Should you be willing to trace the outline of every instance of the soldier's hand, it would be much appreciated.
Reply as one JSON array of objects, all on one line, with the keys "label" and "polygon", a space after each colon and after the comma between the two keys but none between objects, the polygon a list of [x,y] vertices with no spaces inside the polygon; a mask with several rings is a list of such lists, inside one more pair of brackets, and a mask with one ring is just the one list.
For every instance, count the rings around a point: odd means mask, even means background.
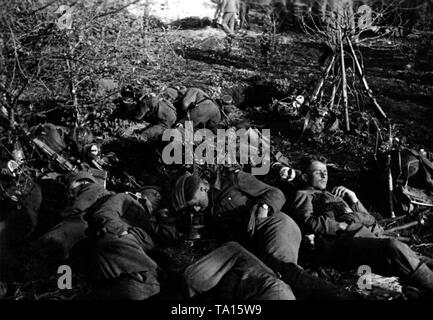
[{"label": "soldier's hand", "polygon": [[359,201],[355,193],[349,189],[343,186],[338,186],[340,187],[337,187],[332,190],[332,194],[333,194],[338,197],[345,198],[349,199],[352,203],[356,203]]}]

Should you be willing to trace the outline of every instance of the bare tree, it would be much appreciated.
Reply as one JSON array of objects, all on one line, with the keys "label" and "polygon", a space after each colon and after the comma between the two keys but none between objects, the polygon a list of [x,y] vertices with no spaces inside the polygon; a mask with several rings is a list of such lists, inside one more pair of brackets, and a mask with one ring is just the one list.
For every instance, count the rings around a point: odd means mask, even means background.
[{"label": "bare tree", "polygon": [[80,98],[94,92],[97,78],[109,72],[110,64],[114,64],[121,50],[121,38],[123,21],[112,18],[125,10],[127,6],[137,2],[136,0],[109,2],[104,0],[82,1],[48,1],[44,6],[35,0],[5,0],[2,5],[4,14],[0,17],[0,83],[1,105],[9,119],[10,125],[14,128],[16,121],[15,116],[20,99],[27,98],[38,100],[50,99],[61,101],[63,105],[73,107],[77,116],[77,122],[82,120],[81,103]]}]

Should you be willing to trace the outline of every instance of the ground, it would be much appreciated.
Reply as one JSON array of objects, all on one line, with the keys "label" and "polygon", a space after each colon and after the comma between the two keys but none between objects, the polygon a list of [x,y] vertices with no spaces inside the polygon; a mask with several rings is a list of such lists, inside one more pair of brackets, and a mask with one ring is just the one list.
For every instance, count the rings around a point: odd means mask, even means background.
[{"label": "ground", "polygon": [[[335,133],[319,136],[301,135],[299,122],[277,116],[271,112],[272,101],[301,94],[308,98],[321,74],[319,59],[323,52],[323,44],[296,31],[279,35],[277,50],[267,57],[263,41],[263,33],[259,30],[250,30],[242,33],[230,42],[221,30],[209,26],[200,29],[159,31],[154,36],[165,41],[163,46],[174,63],[160,64],[157,69],[151,59],[148,65],[142,67],[145,80],[153,88],[179,84],[203,87],[215,97],[229,93],[246,113],[252,123],[259,128],[271,128],[272,145],[275,150],[280,150],[293,164],[304,154],[320,154],[326,156],[334,166],[331,172],[335,177],[331,183],[346,185],[365,197],[365,201],[373,211],[377,211],[386,219],[387,213],[380,210],[381,206],[364,190],[363,177],[374,152],[376,133],[360,129],[364,134],[345,133],[341,129]],[[395,134],[401,138],[406,137],[408,143],[415,148],[433,149],[433,133],[431,129],[433,118],[433,71],[432,48],[422,46],[422,40],[432,35],[418,33],[405,39],[394,39],[389,42],[377,42],[374,46],[362,47],[366,77],[378,101],[395,126]],[[88,290],[82,277],[78,276],[73,280],[80,285],[67,294],[51,289],[57,278],[43,279],[25,283],[14,283],[8,299],[65,299],[82,298]],[[373,277],[373,291],[365,290],[361,292],[369,299],[405,299],[398,279]],[[308,271],[352,290],[357,290],[358,277],[355,272],[339,272],[333,269],[307,266]],[[165,251],[167,256],[175,256],[179,265],[189,264],[199,253],[196,248],[184,247]],[[433,249],[427,237],[422,243],[412,242],[414,249],[432,255]],[[143,155],[145,151],[127,157],[137,158],[129,164],[135,176],[141,178],[135,165]],[[364,129],[364,119],[353,116],[352,125]],[[372,108],[367,107],[363,110],[352,109],[354,116],[363,111],[373,114]],[[110,147],[115,149],[119,146],[105,142]]]}]

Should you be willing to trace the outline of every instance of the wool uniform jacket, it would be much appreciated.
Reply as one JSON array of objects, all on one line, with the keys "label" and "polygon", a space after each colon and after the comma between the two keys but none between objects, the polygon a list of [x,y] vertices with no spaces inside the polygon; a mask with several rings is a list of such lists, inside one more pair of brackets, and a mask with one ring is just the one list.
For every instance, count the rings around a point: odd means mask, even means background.
[{"label": "wool uniform jacket", "polygon": [[337,235],[339,222],[355,223],[370,227],[376,223],[376,219],[367,211],[360,201],[354,204],[349,204],[340,197],[336,197],[327,191],[317,190],[313,188],[309,188],[297,192],[292,206],[292,209],[296,219],[300,225],[302,230],[307,234],[333,235]]}]

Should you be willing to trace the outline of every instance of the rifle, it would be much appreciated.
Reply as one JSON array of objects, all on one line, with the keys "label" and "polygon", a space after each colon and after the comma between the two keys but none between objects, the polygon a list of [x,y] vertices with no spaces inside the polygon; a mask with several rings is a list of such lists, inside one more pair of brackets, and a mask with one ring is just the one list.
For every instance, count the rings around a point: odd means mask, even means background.
[{"label": "rifle", "polygon": [[[41,150],[52,159],[57,162],[60,167],[68,172],[76,173],[80,171],[80,167],[74,165],[62,156],[57,153],[44,142],[38,138],[34,138],[30,140],[32,145],[37,147]],[[107,179],[107,173],[94,159],[92,162],[95,166],[98,165],[96,169],[91,168],[87,169],[93,176],[99,184],[105,188]]]}]

